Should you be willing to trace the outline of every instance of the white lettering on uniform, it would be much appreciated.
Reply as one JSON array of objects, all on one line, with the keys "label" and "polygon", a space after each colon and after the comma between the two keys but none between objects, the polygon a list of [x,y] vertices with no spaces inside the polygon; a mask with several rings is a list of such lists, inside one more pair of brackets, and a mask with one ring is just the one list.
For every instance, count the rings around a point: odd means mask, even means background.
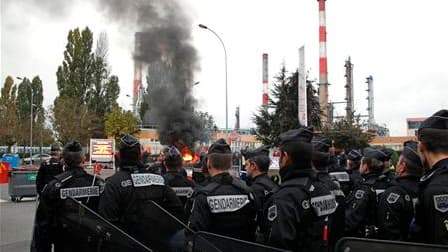
[{"label": "white lettering on uniform", "polygon": [[246,195],[220,195],[218,196],[208,196],[207,199],[208,204],[212,213],[233,212],[238,210],[242,208],[250,202],[248,196]]},{"label": "white lettering on uniform", "polygon": [[162,176],[154,174],[147,173],[144,173],[140,174],[131,174],[132,181],[134,185],[134,187],[141,187],[155,185],[164,185],[164,180]]},{"label": "white lettering on uniform", "polygon": [[333,177],[340,182],[348,182],[350,181],[350,177],[348,173],[343,171],[341,172],[330,172],[329,175]]},{"label": "white lettering on uniform", "polygon": [[334,213],[336,209],[338,204],[337,203],[334,195],[323,195],[325,196],[313,197],[311,199],[311,204],[315,212],[318,216],[328,215]]},{"label": "white lettering on uniform", "polygon": [[124,187],[132,186],[132,182],[129,178],[128,180],[125,180],[121,182],[121,186]]},{"label": "white lettering on uniform", "polygon": [[78,187],[66,188],[60,189],[60,197],[61,199],[65,199],[69,197],[76,198],[88,197],[95,196],[99,196],[99,186],[87,186],[85,187]]},{"label": "white lettering on uniform", "polygon": [[184,197],[190,197],[192,195],[193,191],[194,190],[190,187],[172,187],[173,191],[175,192],[177,196]]}]

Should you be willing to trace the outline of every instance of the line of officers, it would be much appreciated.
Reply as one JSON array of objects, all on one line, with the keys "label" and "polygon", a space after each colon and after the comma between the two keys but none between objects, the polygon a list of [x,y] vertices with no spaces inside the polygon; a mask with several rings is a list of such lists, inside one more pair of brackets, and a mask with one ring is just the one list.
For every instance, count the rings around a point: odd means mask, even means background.
[{"label": "line of officers", "polygon": [[[141,148],[137,139],[129,135],[123,137],[120,142],[119,171],[105,181],[86,173],[82,167],[83,157],[81,145],[76,142],[67,143],[62,152],[62,165],[54,158],[42,166],[37,179],[40,201],[36,214],[32,251],[57,251],[94,251],[98,243],[72,231],[66,223],[70,216],[78,214],[78,208],[73,202],[66,200],[68,196],[77,199],[126,232],[156,251],[165,251],[164,240],[166,216],[161,216],[149,202],[155,202],[186,224],[192,231],[205,231],[248,241],[253,241],[292,251],[332,251],[337,240],[345,236],[396,240],[448,245],[448,110],[441,110],[423,122],[417,133],[418,142],[406,142],[393,174],[389,170],[391,154],[384,149],[371,147],[349,151],[347,167],[341,168],[336,163],[329,137],[315,135],[312,128],[303,127],[282,133],[279,138],[281,184],[277,184],[268,176],[269,158],[269,148],[265,146],[244,153],[248,181],[244,181],[230,174],[232,163],[232,155],[229,145],[222,139],[212,144],[204,159],[203,173],[192,181],[188,180],[182,168],[182,155],[173,145],[164,150],[164,174],[152,174],[141,164]],[[181,236],[187,246],[191,235],[186,232]],[[109,251],[121,251],[116,246]]]}]

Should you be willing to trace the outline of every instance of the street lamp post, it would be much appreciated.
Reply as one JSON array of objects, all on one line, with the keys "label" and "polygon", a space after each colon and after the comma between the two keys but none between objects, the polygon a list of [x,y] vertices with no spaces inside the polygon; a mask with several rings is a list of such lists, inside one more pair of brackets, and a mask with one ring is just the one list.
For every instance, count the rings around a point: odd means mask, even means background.
[{"label": "street lamp post", "polygon": [[222,45],[224,50],[225,62],[225,95],[226,113],[226,125],[225,130],[227,135],[228,131],[228,92],[227,73],[227,54],[224,42],[216,32],[208,27],[202,24],[199,24],[198,26],[203,29],[209,30],[211,32],[217,37]]},{"label": "street lamp post", "polygon": [[[28,85],[30,89],[31,96],[30,103],[30,164],[32,164],[33,163],[32,156],[33,131],[33,93],[34,93],[32,88],[31,83],[25,82],[23,83],[28,83]],[[25,81],[25,78],[17,77],[16,78],[20,80]]]}]

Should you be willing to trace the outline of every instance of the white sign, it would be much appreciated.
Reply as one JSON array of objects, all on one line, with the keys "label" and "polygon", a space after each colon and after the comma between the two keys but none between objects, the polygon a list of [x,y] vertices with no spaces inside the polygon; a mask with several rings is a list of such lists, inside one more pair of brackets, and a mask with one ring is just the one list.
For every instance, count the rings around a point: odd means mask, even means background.
[{"label": "white sign", "polygon": [[90,139],[90,164],[94,161],[107,163],[108,162],[114,162],[114,157],[115,147],[114,140],[112,139]]}]

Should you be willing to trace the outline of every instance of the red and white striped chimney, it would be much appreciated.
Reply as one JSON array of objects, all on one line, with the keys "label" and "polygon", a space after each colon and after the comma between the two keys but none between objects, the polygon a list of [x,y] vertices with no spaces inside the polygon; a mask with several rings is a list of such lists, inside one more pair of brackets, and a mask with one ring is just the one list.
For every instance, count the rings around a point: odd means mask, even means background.
[{"label": "red and white striped chimney", "polygon": [[[138,106],[141,88],[142,82],[142,64],[139,60],[135,59],[134,60],[134,71],[133,92],[133,101],[132,108],[134,113],[137,113],[139,109]],[[134,50],[135,56],[140,56],[141,54],[141,35],[143,35],[139,32],[136,32],[135,35]]]},{"label": "red and white striped chimney", "polygon": [[328,124],[329,113],[328,104],[328,82],[327,59],[326,33],[326,17],[325,0],[318,0],[319,4],[319,99],[320,107],[322,111],[321,120],[324,125]]},{"label": "red and white striped chimney", "polygon": [[267,106],[268,104],[268,63],[268,54],[266,53],[265,52],[262,56],[262,83],[263,87],[262,102],[262,106]]}]

